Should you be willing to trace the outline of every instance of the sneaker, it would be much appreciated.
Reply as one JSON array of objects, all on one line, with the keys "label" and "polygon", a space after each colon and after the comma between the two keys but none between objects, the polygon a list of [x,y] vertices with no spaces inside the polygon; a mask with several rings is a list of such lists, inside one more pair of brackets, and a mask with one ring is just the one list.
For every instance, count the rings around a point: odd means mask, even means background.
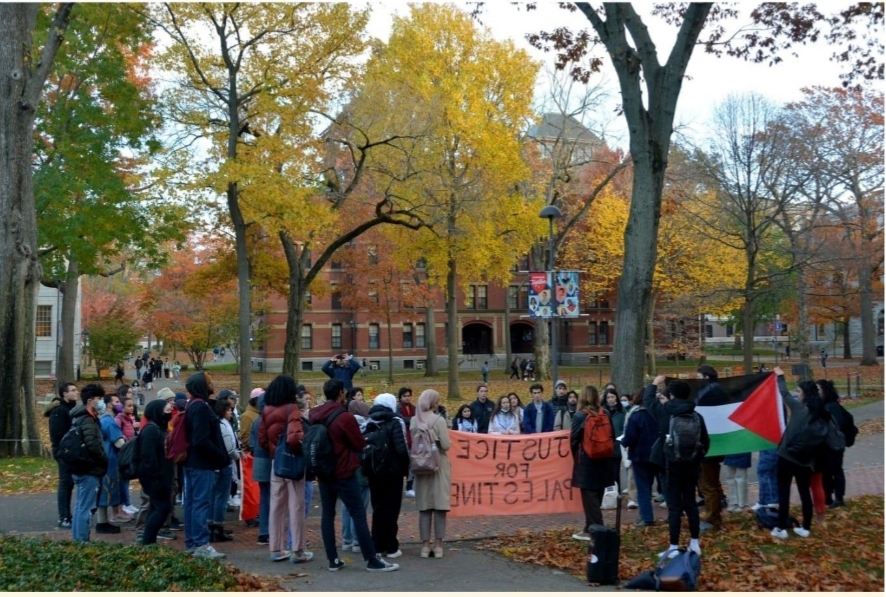
[{"label": "sneaker", "polygon": [[[668,555],[668,560],[675,558],[681,553],[677,550],[672,550]],[[661,558],[665,556],[668,552],[667,551],[663,551],[658,554],[658,557]]]},{"label": "sneaker", "polygon": [[158,532],[157,537],[158,539],[167,540],[176,540],[176,535],[172,533],[169,529],[162,529]]},{"label": "sneaker", "polygon": [[687,548],[691,551],[693,551],[699,556],[703,555],[702,554],[702,550],[701,552],[700,546],[695,546],[691,545]]},{"label": "sneaker", "polygon": [[60,519],[58,522],[58,527],[61,528],[67,529],[71,528],[72,524],[72,520],[70,519],[64,518],[66,519]]},{"label": "sneaker", "polygon": [[343,550],[351,550],[354,544],[355,543],[350,541],[344,542],[344,540],[340,548]]},{"label": "sneaker", "polygon": [[173,520],[170,524],[168,528],[172,531],[182,531],[184,530],[184,526],[182,522],[177,521]]},{"label": "sneaker", "polygon": [[190,547],[185,549],[185,553],[188,555],[193,555],[195,549],[194,547]]},{"label": "sneaker", "polygon": [[337,558],[332,562],[331,561],[328,567],[328,570],[334,572],[339,570],[345,567],[345,562]]},{"label": "sneaker", "polygon": [[639,520],[635,523],[636,528],[637,527],[647,527],[654,526],[654,521],[648,522],[649,521]]},{"label": "sneaker", "polygon": [[273,562],[279,562],[284,561],[291,557],[291,552],[287,551],[280,551],[276,552],[272,552],[270,555],[270,560]]},{"label": "sneaker", "polygon": [[810,531],[802,527],[795,527],[793,530],[795,534],[803,538],[808,538],[810,535]]},{"label": "sneaker", "polygon": [[238,497],[237,496],[230,498],[228,501],[228,506],[230,507],[239,508],[242,504],[242,500]]},{"label": "sneaker", "polygon": [[367,564],[366,570],[372,572],[391,572],[399,569],[399,565],[387,562],[379,556],[377,554],[376,557],[369,561]]},{"label": "sneaker", "polygon": [[290,562],[294,564],[304,563],[309,562],[313,560],[313,553],[306,551],[301,551],[300,553],[298,552],[293,553],[290,557]]},{"label": "sneaker", "polygon": [[639,507],[638,506],[637,502],[633,500],[629,500],[627,504],[627,508],[630,509],[636,509]]},{"label": "sneaker", "polygon": [[361,549],[359,543],[354,543],[351,549],[353,553],[361,553]]},{"label": "sneaker", "polygon": [[591,539],[590,535],[586,532],[582,531],[583,532],[576,533],[572,535],[573,540],[586,541],[591,541]]},{"label": "sneaker", "polygon": [[415,498],[416,495],[414,490],[406,490],[405,492],[405,496],[409,498]]},{"label": "sneaker", "polygon": [[702,521],[700,524],[700,531],[704,532],[709,531],[720,531],[719,527],[718,527],[707,521]]},{"label": "sneaker", "polygon": [[245,521],[246,526],[251,528],[255,528],[259,526],[259,521],[256,517],[256,519],[252,519]]},{"label": "sneaker", "polygon": [[387,553],[385,557],[390,558],[394,559],[399,557],[403,555],[401,550],[398,549],[397,551],[391,553]]},{"label": "sneaker", "polygon": [[139,508],[134,506],[135,505],[124,505],[121,509],[126,513],[130,515],[134,515],[138,513],[140,509]]},{"label": "sneaker", "polygon": [[777,539],[787,539],[788,535],[787,531],[776,527],[772,529],[771,536]]},{"label": "sneaker", "polygon": [[120,533],[120,527],[106,522],[107,523],[96,523],[96,533],[103,534],[116,534]]},{"label": "sneaker", "polygon": [[756,512],[758,510],[764,507],[763,505],[758,502],[759,503],[756,503],[750,508],[751,510]]},{"label": "sneaker", "polygon": [[192,553],[193,557],[205,558],[210,559],[218,559],[226,557],[224,553],[216,551],[214,547],[209,544],[205,544],[198,547]]},{"label": "sneaker", "polygon": [[660,503],[664,503],[665,499],[664,495],[660,494],[658,494],[653,498],[653,502]]},{"label": "sneaker", "polygon": [[257,544],[260,545],[268,545],[269,543],[269,535],[259,535],[257,539]]},{"label": "sneaker", "polygon": [[840,507],[845,507],[845,504],[843,500],[836,500],[829,504],[827,508],[832,509]]}]

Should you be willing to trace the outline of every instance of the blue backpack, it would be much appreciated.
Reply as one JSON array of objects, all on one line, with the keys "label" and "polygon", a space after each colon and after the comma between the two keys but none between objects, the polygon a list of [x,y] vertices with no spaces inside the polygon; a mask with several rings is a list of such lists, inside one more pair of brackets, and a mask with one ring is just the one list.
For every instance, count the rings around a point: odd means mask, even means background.
[{"label": "blue backpack", "polygon": [[[659,560],[654,573],[656,591],[693,591],[697,589],[697,580],[700,573],[701,563],[700,556],[692,550],[681,548],[675,550],[667,550]],[[674,551],[679,551],[678,555],[670,559],[667,557]]]}]

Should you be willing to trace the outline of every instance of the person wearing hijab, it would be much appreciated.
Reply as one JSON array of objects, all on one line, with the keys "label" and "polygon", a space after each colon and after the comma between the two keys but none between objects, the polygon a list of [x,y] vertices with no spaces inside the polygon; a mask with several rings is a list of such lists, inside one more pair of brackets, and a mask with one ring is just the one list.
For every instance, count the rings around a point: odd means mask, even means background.
[{"label": "person wearing hijab", "polygon": [[440,401],[439,392],[429,389],[423,391],[419,398],[416,413],[411,422],[412,435],[420,428],[427,428],[438,447],[438,470],[433,474],[417,475],[415,481],[416,502],[419,513],[419,521],[420,537],[423,543],[420,555],[424,559],[431,555],[430,535],[431,521],[433,516],[436,543],[432,550],[435,558],[443,558],[443,539],[445,535],[446,514],[450,510],[451,474],[450,462],[446,454],[451,444],[445,420],[441,416],[434,414]]},{"label": "person wearing hijab", "polygon": [[166,445],[167,427],[172,415],[172,405],[164,400],[154,400],[149,402],[145,410],[145,416],[148,422],[136,440],[139,444],[138,480],[149,499],[149,511],[142,538],[142,545],[156,544],[158,532],[172,509],[172,495],[174,471],[174,464],[166,456]]},{"label": "person wearing hijab", "polygon": [[397,537],[398,529],[397,521],[401,510],[403,491],[403,481],[408,472],[409,464],[409,449],[407,443],[406,425],[403,419],[396,414],[397,401],[393,394],[383,393],[376,397],[369,412],[370,419],[366,427],[367,434],[379,428],[384,431],[392,460],[390,469],[369,476],[370,497],[373,510],[372,516],[371,533],[376,551],[384,557],[395,558],[402,555]]}]

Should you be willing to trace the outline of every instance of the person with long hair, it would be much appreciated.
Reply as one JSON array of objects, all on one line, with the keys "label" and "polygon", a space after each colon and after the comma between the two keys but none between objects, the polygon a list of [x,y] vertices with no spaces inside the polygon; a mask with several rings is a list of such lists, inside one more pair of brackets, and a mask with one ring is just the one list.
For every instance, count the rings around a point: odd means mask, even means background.
[{"label": "person with long hair", "polygon": [[[447,453],[451,445],[447,427],[444,419],[438,415],[434,414],[440,401],[439,393],[431,389],[423,391],[419,398],[416,413],[411,422],[411,427],[413,435],[419,428],[428,429],[438,448],[438,470],[432,474],[416,475],[415,484],[416,502],[419,513],[419,524],[420,538],[423,544],[420,554],[421,558],[428,558],[433,551],[434,558],[443,558],[443,540],[445,536],[446,516],[450,509],[451,475],[451,466]],[[434,530],[435,544],[432,551],[430,543],[432,517],[434,522]]]},{"label": "person with long hair", "polygon": [[469,404],[464,404],[459,408],[457,416],[453,420],[452,429],[456,431],[460,431],[468,433],[478,433],[478,425]]},{"label": "person with long hair", "polygon": [[520,398],[518,394],[512,391],[513,392],[508,393],[508,396],[512,410],[519,420],[521,433],[523,430],[523,415],[524,407]]},{"label": "person with long hair", "polygon": [[652,447],[658,436],[658,423],[653,415],[642,405],[643,393],[642,389],[632,397],[632,407],[627,416],[622,444],[626,448],[630,464],[629,473],[635,487],[632,491],[629,484],[629,503],[634,500],[634,507],[639,509],[639,516],[636,526],[652,526],[655,521],[652,499],[653,484],[659,467],[651,462]]},{"label": "person with long hair", "polygon": [[570,444],[573,460],[572,487],[579,488],[585,517],[584,529],[572,536],[576,540],[591,541],[590,530],[592,525],[603,524],[601,502],[605,489],[614,483],[609,457],[592,459],[585,453],[583,446],[584,428],[589,415],[595,416],[601,412],[600,398],[597,389],[593,386],[585,386],[579,398],[576,412],[572,418]]},{"label": "person with long hair", "polygon": [[[606,410],[609,413],[615,438],[621,437],[624,432],[626,415],[618,394],[614,389],[606,389],[603,393],[601,404]],[[618,487],[620,494],[623,487],[621,475],[622,465],[622,459],[621,442],[616,438],[614,447],[613,456],[610,462],[613,472],[613,477]]]},{"label": "person with long hair", "polygon": [[805,428],[818,421],[828,422],[831,417],[826,408],[815,383],[809,380],[798,382],[798,400],[788,390],[781,367],[774,368],[782,398],[790,413],[790,417],[778,447],[778,462],[777,467],[779,518],[778,526],[771,531],[773,538],[786,539],[788,535],[787,530],[790,512],[790,496],[791,484],[795,480],[802,505],[802,526],[793,529],[797,535],[804,538],[809,537],[813,511],[813,504],[811,492],[811,479],[815,456],[805,457],[792,454],[789,448],[797,442]]},{"label": "person with long hair", "polygon": [[[304,502],[305,480],[284,479],[276,475],[272,466],[270,471],[271,485],[269,523],[269,545],[271,561],[278,562],[288,559],[293,563],[310,562],[314,554],[305,550],[305,523]],[[293,450],[299,450],[304,436],[301,412],[297,404],[297,387],[294,379],[287,375],[279,375],[268,386],[265,392],[265,405],[259,420],[259,445],[269,453],[272,462],[277,452],[278,442],[285,429],[285,443]],[[292,552],[285,549],[287,527],[291,538]]]},{"label": "person with long hair", "polygon": [[[826,505],[831,508],[845,506],[843,499],[845,494],[846,482],[843,466],[844,450],[828,450],[822,479]],[[839,403],[839,396],[832,381],[824,379],[820,379],[816,382],[826,408],[847,440],[855,435],[856,430],[853,416]]]},{"label": "person with long hair", "polygon": [[171,403],[163,400],[153,400],[146,406],[145,415],[148,422],[138,438],[139,444],[138,479],[150,502],[149,511],[142,536],[141,545],[156,544],[158,535],[163,524],[173,509],[172,496],[174,472],[174,463],[166,457],[166,440],[168,424],[171,419],[173,407]]},{"label": "person with long hair", "polygon": [[519,420],[511,408],[510,400],[507,395],[503,395],[498,398],[497,404],[492,416],[489,429],[490,434],[515,435],[520,434],[520,425]]}]

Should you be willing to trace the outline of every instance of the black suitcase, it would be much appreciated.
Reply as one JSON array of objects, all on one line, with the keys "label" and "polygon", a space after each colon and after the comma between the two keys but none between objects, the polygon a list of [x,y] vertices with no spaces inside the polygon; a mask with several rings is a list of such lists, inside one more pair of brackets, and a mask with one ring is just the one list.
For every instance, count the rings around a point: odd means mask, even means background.
[{"label": "black suitcase", "polygon": [[622,498],[620,494],[617,499],[616,520],[614,529],[604,525],[592,525],[590,530],[591,540],[588,549],[586,576],[588,582],[603,585],[617,585],[619,581],[618,570],[620,551],[620,518]]}]

